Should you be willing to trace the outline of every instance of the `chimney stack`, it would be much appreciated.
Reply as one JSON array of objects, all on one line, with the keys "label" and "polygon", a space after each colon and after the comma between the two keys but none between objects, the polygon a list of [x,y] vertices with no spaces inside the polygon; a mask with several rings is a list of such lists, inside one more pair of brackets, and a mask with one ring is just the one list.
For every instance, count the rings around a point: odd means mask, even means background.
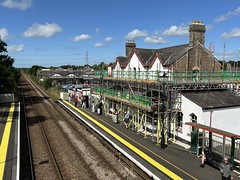
[{"label": "chimney stack", "polygon": [[132,51],[132,50],[136,48],[136,42],[135,44],[134,40],[128,40],[125,44],[125,53],[126,57],[128,57]]},{"label": "chimney stack", "polygon": [[189,27],[189,46],[192,47],[198,44],[199,43],[201,43],[204,47],[205,45],[205,33],[206,29],[204,24],[201,21],[197,20],[193,20],[191,25]]}]

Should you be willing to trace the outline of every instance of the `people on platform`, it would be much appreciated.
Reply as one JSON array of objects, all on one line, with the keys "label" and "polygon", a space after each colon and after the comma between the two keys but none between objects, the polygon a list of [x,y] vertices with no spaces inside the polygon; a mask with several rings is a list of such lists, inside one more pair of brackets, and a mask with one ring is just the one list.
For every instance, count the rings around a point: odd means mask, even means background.
[{"label": "people on platform", "polygon": [[92,111],[94,114],[95,110],[95,102],[93,100],[92,105]]},{"label": "people on platform", "polygon": [[205,165],[206,164],[211,164],[212,158],[212,153],[210,148],[209,147],[205,147],[202,152],[202,154],[201,165],[199,166],[204,167]]},{"label": "people on platform", "polygon": [[78,96],[75,96],[74,99],[74,103],[75,107],[77,107],[78,101]]},{"label": "people on platform", "polygon": [[86,108],[86,98],[84,97],[82,97],[82,108]]},{"label": "people on platform", "polygon": [[102,101],[99,101],[98,106],[97,104],[97,109],[98,115],[101,115],[102,113],[102,108],[103,104]]},{"label": "people on platform", "polygon": [[128,128],[129,121],[130,119],[130,115],[128,111],[126,111],[125,114],[123,122],[126,128]]},{"label": "people on platform", "polygon": [[111,115],[116,113],[115,109],[112,107],[111,107],[109,111],[110,116]]},{"label": "people on platform", "polygon": [[68,96],[69,102],[71,102],[72,98],[72,94],[70,92]]},{"label": "people on platform", "polygon": [[224,156],[223,161],[222,163],[221,161],[220,168],[222,179],[223,180],[229,180],[233,179],[233,169],[232,165],[229,161],[229,158],[226,156]]}]

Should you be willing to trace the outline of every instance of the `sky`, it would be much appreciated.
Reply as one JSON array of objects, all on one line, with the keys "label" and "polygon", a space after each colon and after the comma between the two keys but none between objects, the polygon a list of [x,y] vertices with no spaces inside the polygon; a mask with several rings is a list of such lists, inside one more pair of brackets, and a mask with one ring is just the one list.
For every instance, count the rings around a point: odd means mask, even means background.
[{"label": "sky", "polygon": [[125,44],[127,40],[134,40],[137,48],[156,49],[185,44],[189,43],[189,37],[188,28],[193,20],[199,20],[206,26],[205,41],[205,47],[211,50],[217,59],[227,61],[231,60],[236,61],[240,60],[240,0],[182,0],[121,0],[117,1],[111,0],[70,0],[66,1],[60,0],[0,0],[0,35],[2,40],[7,43],[8,55],[15,59],[14,66],[18,68],[25,67],[31,67],[35,65],[48,67],[53,66],[72,65],[81,66],[86,64],[93,65],[103,62],[107,64],[115,61],[117,56],[125,56]]}]

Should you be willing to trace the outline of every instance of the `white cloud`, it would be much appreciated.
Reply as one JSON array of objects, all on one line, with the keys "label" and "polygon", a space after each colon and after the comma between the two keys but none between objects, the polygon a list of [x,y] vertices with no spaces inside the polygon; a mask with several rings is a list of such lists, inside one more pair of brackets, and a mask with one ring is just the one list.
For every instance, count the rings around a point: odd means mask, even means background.
[{"label": "white cloud", "polygon": [[100,28],[96,28],[95,32],[98,34],[99,32],[100,34]]},{"label": "white cloud", "polygon": [[105,45],[102,43],[95,43],[94,47],[101,47]]},{"label": "white cloud", "polygon": [[8,52],[20,52],[24,50],[24,45],[22,44],[18,45],[8,46],[7,48]]},{"label": "white cloud", "polygon": [[209,31],[213,29],[213,26],[211,25],[206,25],[205,27],[207,32],[208,31]]},{"label": "white cloud", "polygon": [[220,36],[223,38],[235,38],[240,37],[240,29],[239,28],[236,28],[232,29],[229,33],[225,32]]},{"label": "white cloud", "polygon": [[[227,61],[231,60],[235,61],[235,60],[239,61],[240,60],[239,57],[240,50],[238,49],[239,50],[226,51],[228,50],[224,51],[224,60]],[[223,52],[218,52],[213,55],[219,60],[223,60]]]},{"label": "white cloud", "polygon": [[125,37],[127,40],[133,40],[137,38],[144,38],[148,36],[148,33],[145,31],[141,31],[137,29],[134,30],[128,33]]},{"label": "white cloud", "polygon": [[87,40],[92,38],[87,34],[80,34],[82,35],[75,36],[72,40],[77,42]]},{"label": "white cloud", "polygon": [[21,10],[25,10],[31,7],[32,1],[33,0],[6,0],[2,2],[1,5],[1,6],[9,8],[17,8]]},{"label": "white cloud", "polygon": [[113,41],[113,38],[111,37],[106,37],[104,41],[108,42]]},{"label": "white cloud", "polygon": [[188,30],[188,26],[178,26],[180,27],[175,26],[171,26],[170,28],[165,30],[162,34],[168,36],[183,36],[188,35],[189,31]]},{"label": "white cloud", "polygon": [[145,43],[152,44],[159,44],[167,42],[162,38],[156,35],[154,35],[150,37],[146,37],[144,41]]},{"label": "white cloud", "polygon": [[226,14],[225,15],[221,15],[221,16],[215,19],[215,22],[221,22],[226,20],[230,18],[239,14],[240,14],[240,6],[238,7],[233,11],[230,11]]},{"label": "white cloud", "polygon": [[8,37],[8,32],[6,28],[2,28],[1,30],[0,28],[0,36],[1,40],[6,41]]},{"label": "white cloud", "polygon": [[54,36],[55,34],[62,31],[61,27],[54,23],[50,24],[49,23],[41,24],[36,24],[36,23],[31,26],[33,27],[28,28],[23,34],[24,37],[48,37],[46,38]]}]

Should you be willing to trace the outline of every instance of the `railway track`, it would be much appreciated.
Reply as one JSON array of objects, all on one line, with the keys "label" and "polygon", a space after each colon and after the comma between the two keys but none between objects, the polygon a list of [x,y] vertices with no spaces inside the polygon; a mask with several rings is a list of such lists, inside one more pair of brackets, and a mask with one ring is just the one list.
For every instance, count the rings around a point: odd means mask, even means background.
[{"label": "railway track", "polygon": [[23,89],[25,105],[24,104],[26,117],[29,130],[29,137],[30,139],[33,164],[35,179],[114,179],[143,179],[136,173],[123,161],[119,161],[119,155],[114,155],[112,150],[110,150],[82,125],[77,121],[57,104],[44,92],[38,88],[23,76],[21,78],[24,85]]}]

